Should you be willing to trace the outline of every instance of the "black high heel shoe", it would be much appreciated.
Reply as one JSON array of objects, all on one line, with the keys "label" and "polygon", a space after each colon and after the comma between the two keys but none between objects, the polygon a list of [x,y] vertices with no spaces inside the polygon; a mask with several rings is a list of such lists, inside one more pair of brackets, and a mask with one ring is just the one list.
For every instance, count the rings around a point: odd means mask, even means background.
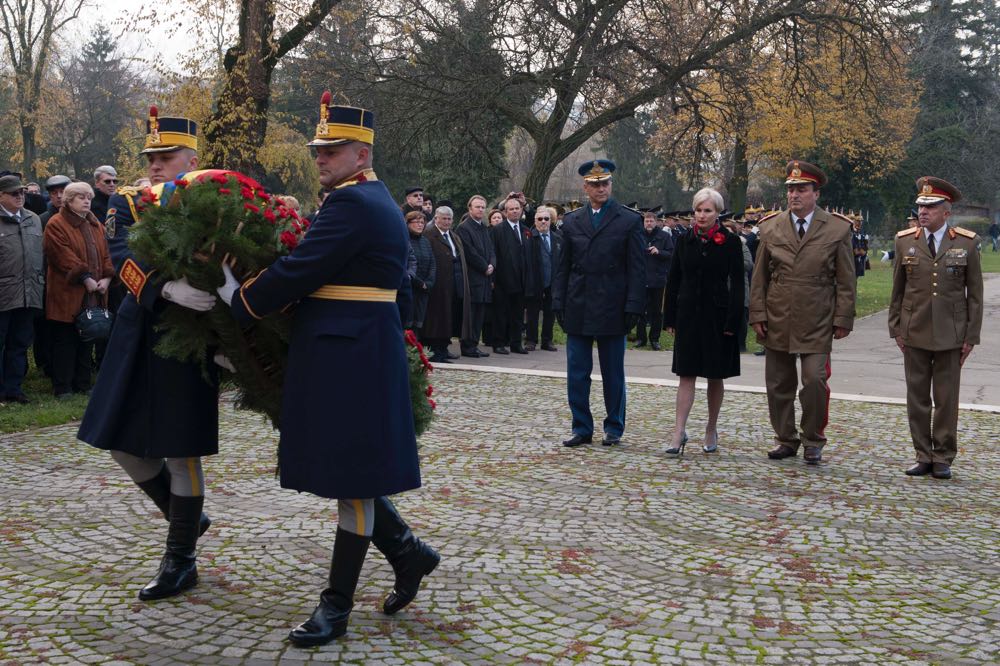
[{"label": "black high heel shoe", "polygon": [[689,439],[686,431],[682,432],[682,437],[679,446],[666,449],[665,453],[669,455],[683,455],[684,450],[685,446]]},{"label": "black high heel shoe", "polygon": [[702,448],[704,453],[713,453],[717,452],[718,448],[718,432],[716,431],[713,438],[710,441],[707,436]]}]

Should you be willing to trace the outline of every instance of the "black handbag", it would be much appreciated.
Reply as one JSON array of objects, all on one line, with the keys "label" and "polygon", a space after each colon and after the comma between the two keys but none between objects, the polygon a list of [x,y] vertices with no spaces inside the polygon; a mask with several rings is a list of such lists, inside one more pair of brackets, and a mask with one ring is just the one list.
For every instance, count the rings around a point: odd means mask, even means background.
[{"label": "black handbag", "polygon": [[108,309],[91,299],[92,294],[88,293],[84,295],[83,307],[81,311],[75,318],[76,327],[82,341],[87,342],[97,342],[107,340],[110,336],[113,318],[112,314]]}]

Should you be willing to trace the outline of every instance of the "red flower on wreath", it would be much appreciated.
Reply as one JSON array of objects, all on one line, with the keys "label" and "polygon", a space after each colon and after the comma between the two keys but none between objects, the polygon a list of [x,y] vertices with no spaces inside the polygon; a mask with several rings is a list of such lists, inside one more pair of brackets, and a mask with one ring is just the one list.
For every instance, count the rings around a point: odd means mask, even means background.
[{"label": "red flower on wreath", "polygon": [[219,188],[218,193],[219,191],[219,194],[227,195],[231,194],[231,190],[227,188]]},{"label": "red flower on wreath", "polygon": [[228,178],[225,174],[217,173],[212,176],[212,180],[220,184],[224,185],[228,183]]},{"label": "red flower on wreath", "polygon": [[255,205],[249,203],[245,203],[244,206],[245,209],[251,211],[255,213],[260,213],[260,208]]},{"label": "red flower on wreath", "polygon": [[188,184],[188,181],[187,181],[183,179],[175,179],[173,182],[176,187],[184,189]]},{"label": "red flower on wreath", "polygon": [[243,187],[241,190],[241,194],[244,199],[251,200],[254,198],[253,190],[247,187]]},{"label": "red flower on wreath", "polygon": [[286,246],[290,250],[294,250],[298,243],[298,238],[295,234],[290,231],[282,231],[279,237],[281,243]]},{"label": "red flower on wreath", "polygon": [[433,386],[429,385],[428,384],[427,390],[426,388],[425,394],[429,397],[433,395]]},{"label": "red flower on wreath", "polygon": [[722,245],[725,241],[725,235],[718,231],[713,234],[712,238],[713,242],[717,245]]},{"label": "red flower on wreath", "polygon": [[266,220],[271,224],[275,224],[277,218],[276,217],[272,209],[269,208],[264,210],[263,215]]},{"label": "red flower on wreath", "polygon": [[436,409],[436,402],[432,399],[428,399],[428,403],[433,411],[434,410]]},{"label": "red flower on wreath", "polygon": [[406,329],[404,332],[404,338],[407,344],[411,346],[416,347],[418,342],[415,334],[412,329]]}]

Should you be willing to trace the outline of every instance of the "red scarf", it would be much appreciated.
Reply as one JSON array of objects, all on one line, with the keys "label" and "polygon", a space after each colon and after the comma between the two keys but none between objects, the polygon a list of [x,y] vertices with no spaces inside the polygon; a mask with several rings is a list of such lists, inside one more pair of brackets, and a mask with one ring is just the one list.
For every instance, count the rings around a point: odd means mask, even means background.
[{"label": "red scarf", "polygon": [[701,227],[696,224],[692,226],[698,239],[705,243],[712,239],[715,233],[719,231],[720,226],[718,222],[715,223],[706,231],[702,231]]}]

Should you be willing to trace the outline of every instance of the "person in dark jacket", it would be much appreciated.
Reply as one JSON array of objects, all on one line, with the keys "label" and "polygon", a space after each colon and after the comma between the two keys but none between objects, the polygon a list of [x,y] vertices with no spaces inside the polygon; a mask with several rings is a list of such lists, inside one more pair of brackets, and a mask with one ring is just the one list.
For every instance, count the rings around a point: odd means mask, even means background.
[{"label": "person in dark jacket", "polygon": [[423,235],[426,224],[426,219],[422,211],[412,210],[405,215],[405,220],[408,230],[412,253],[416,264],[410,277],[412,292],[412,309],[409,322],[403,322],[413,329],[419,338],[421,337],[428,303],[429,294],[435,283],[436,277],[436,264],[430,241]]},{"label": "person in dark jacket", "polygon": [[94,181],[94,196],[91,211],[102,225],[105,221],[109,204],[110,197],[116,193],[118,179],[117,172],[113,166],[107,165],[103,165],[96,168],[93,175]]},{"label": "person in dark jacket", "polygon": [[531,238],[530,232],[521,224],[522,205],[518,199],[512,197],[503,202],[504,220],[490,229],[497,262],[494,282],[492,327],[494,352],[503,355],[511,353],[528,354],[522,344],[522,334],[526,296],[532,292],[529,269]]},{"label": "person in dark jacket", "polygon": [[693,202],[695,221],[691,230],[676,247],[667,284],[665,328],[675,334],[672,369],[680,378],[676,401],[676,423],[672,445],[665,453],[682,454],[687,441],[686,424],[693,404],[696,376],[708,379],[708,418],[703,449],[708,454],[718,449],[718,418],[724,395],[724,379],[740,374],[739,352],[737,336],[744,307],[744,261],[742,241],[717,221],[723,206],[723,198],[716,190],[705,188],[696,193]]},{"label": "person in dark jacket", "polygon": [[44,230],[44,228],[50,218],[59,211],[62,205],[63,194],[66,187],[72,182],[70,178],[64,175],[55,175],[46,180],[45,187],[49,198],[49,202],[45,213],[39,216]]},{"label": "person in dark jacket", "polygon": [[482,335],[486,312],[492,300],[492,279],[497,261],[486,217],[487,201],[482,195],[475,195],[468,200],[466,215],[456,231],[464,247],[471,301],[467,304],[470,311],[470,337],[461,340],[461,352],[464,357],[488,357],[489,353],[479,349],[478,345]]},{"label": "person in dark jacket", "polygon": [[459,357],[448,350],[451,337],[469,339],[471,324],[468,309],[464,305],[470,301],[468,271],[463,244],[452,228],[453,212],[451,208],[441,206],[435,210],[434,224],[425,231],[425,237],[429,241],[437,268],[435,282],[429,293],[426,316],[422,332],[425,343],[433,350],[432,363],[448,363]]},{"label": "person in dark jacket", "polygon": [[643,210],[643,219],[645,250],[646,301],[643,315],[637,325],[637,339],[636,348],[642,348],[647,342],[647,326],[648,328],[648,340],[653,351],[660,350],[659,338],[662,327],[662,316],[664,293],[674,248],[673,236],[661,228],[657,215],[658,209]]},{"label": "person in dark jacket", "polygon": [[573,447],[591,442],[594,428],[589,402],[593,344],[597,343],[607,415],[603,425],[605,445],[618,444],[624,431],[626,404],[624,361],[626,333],[636,324],[645,304],[645,268],[642,218],[637,212],[622,206],[611,197],[614,163],[608,160],[596,160],[582,165],[578,170],[584,181],[583,188],[590,202],[566,215],[562,229],[563,238],[562,253],[553,284],[552,298],[555,315],[567,335],[567,387],[574,435],[563,445]]},{"label": "person in dark jacket", "polygon": [[0,373],[3,394],[0,399],[24,403],[31,402],[22,390],[22,382],[28,370],[27,349],[31,346],[35,319],[43,308],[44,276],[42,235],[43,228],[38,216],[24,207],[25,188],[18,175],[0,176],[0,275],[6,276],[0,283],[0,346],[2,350],[2,367]]},{"label": "person in dark jacket", "polygon": [[531,232],[532,236],[533,270],[537,284],[536,294],[526,302],[526,350],[534,351],[538,342],[539,328],[539,317],[541,313],[541,350],[558,351],[553,342],[554,316],[552,305],[551,288],[555,270],[561,257],[562,247],[561,233],[554,231],[551,225],[556,216],[555,208],[548,206],[540,206],[534,210],[534,227]]}]

